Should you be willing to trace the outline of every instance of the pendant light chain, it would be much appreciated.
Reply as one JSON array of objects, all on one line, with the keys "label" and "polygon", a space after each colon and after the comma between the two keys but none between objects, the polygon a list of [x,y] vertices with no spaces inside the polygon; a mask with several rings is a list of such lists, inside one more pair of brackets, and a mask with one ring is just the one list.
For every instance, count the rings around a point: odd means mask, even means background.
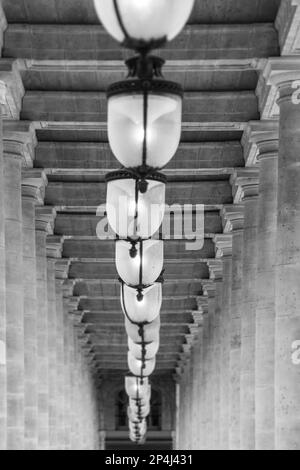
[{"label": "pendant light chain", "polygon": [[[128,366],[132,375],[127,375],[125,379],[126,390],[130,400],[128,410],[130,439],[137,444],[144,444],[147,430],[147,419],[150,409],[151,389],[148,378],[155,369],[156,354],[159,348],[160,310],[162,302],[163,264],[163,239],[161,227],[165,209],[165,197],[166,177],[159,172],[174,156],[179,146],[181,131],[183,90],[181,86],[163,78],[162,70],[165,60],[149,54],[151,50],[159,48],[176,36],[184,26],[192,10],[195,0],[167,0],[153,4],[149,1],[149,7],[141,14],[141,5],[135,0],[113,0],[112,4],[99,0],[94,0],[97,13],[105,29],[125,47],[132,49],[138,54],[127,60],[128,76],[126,80],[111,85],[107,91],[108,105],[108,136],[111,149],[123,168],[107,175],[107,217],[111,227],[116,233],[116,261],[121,287],[121,306],[125,317],[128,336]],[[116,215],[120,215],[118,221],[127,219],[127,234],[121,233]],[[154,204],[158,207],[157,220],[152,217]],[[158,239],[151,238],[158,232]],[[146,220],[151,223],[144,228]],[[124,16],[130,20],[124,22]]]}]

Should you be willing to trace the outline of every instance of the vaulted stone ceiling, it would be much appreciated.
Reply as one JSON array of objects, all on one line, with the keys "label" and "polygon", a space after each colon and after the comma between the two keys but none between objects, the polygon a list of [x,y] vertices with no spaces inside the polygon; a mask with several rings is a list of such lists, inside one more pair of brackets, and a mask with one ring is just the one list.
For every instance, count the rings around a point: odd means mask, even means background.
[{"label": "vaulted stone ceiling", "polygon": [[[82,336],[84,346],[99,374],[127,370],[126,339],[119,299],[119,288],[114,262],[114,243],[96,238],[96,207],[105,202],[105,173],[119,166],[108,148],[106,129],[106,107],[105,90],[108,85],[124,77],[126,72],[122,60],[132,55],[118,46],[99,25],[91,0],[3,0],[3,7],[9,24],[4,35],[2,73],[13,74],[21,94],[25,91],[19,120],[6,120],[5,132],[35,133],[37,140],[34,163],[35,173],[44,170],[48,179],[44,204],[55,209],[54,233],[48,240],[49,253],[59,256],[62,249],[61,267],[68,277],[65,282],[66,302]],[[167,203],[205,204],[205,242],[201,252],[186,251],[184,239],[167,241],[165,247],[165,281],[162,314],[161,347],[158,357],[156,374],[171,375],[184,361],[198,326],[199,318],[197,311],[210,285],[218,275],[219,262],[216,258],[215,235],[223,233],[222,209],[233,204],[232,173],[245,166],[241,140],[246,123],[260,119],[259,103],[255,91],[265,58],[279,56],[278,36],[274,24],[280,0],[196,0],[196,6],[189,24],[180,36],[158,53],[167,60],[164,77],[180,82],[185,88],[182,141],[177,154],[165,171],[169,178]]]}]

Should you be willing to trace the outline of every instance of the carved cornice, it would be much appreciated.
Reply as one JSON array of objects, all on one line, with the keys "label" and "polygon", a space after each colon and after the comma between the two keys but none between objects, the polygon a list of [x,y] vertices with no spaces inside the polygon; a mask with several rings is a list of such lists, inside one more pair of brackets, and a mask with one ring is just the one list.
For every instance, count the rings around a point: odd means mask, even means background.
[{"label": "carved cornice", "polygon": [[33,126],[28,126],[24,127],[24,130],[14,130],[15,126],[11,125],[5,126],[4,124],[4,134],[3,138],[4,146],[4,150],[5,154],[10,155],[18,155],[22,160],[22,164],[23,168],[32,168],[35,155],[35,149],[37,145],[37,140],[35,131]]},{"label": "carved cornice", "polygon": [[66,298],[73,297],[74,293],[74,289],[76,284],[76,280],[72,279],[65,279],[62,285],[62,289],[63,297]]},{"label": "carved cornice", "polygon": [[[210,280],[205,280],[207,281],[203,281],[202,284],[204,296],[206,296],[208,302],[210,299],[214,299],[216,295],[216,284],[214,281]],[[209,304],[208,306],[208,311],[209,309]]]},{"label": "carved cornice", "polygon": [[279,91],[280,87],[289,86],[291,95],[292,92],[291,85],[298,80],[300,81],[300,57],[282,57],[280,58],[272,58],[268,60],[264,69],[260,76],[256,92],[258,98],[260,113],[261,111],[261,118],[265,120],[272,119],[277,119],[279,116],[279,107],[277,103],[279,96]]},{"label": "carved cornice", "polygon": [[281,55],[288,55],[299,54],[300,50],[300,0],[282,0],[275,23],[276,29],[278,30],[279,42],[281,50]]},{"label": "carved cornice", "polygon": [[224,231],[226,233],[237,232],[243,230],[244,226],[244,205],[238,204],[233,205],[227,205],[223,206],[221,213]]},{"label": "carved cornice", "polygon": [[191,312],[195,323],[198,327],[198,328],[202,327],[203,323],[203,311],[204,310],[200,309],[196,311]]},{"label": "carved cornice", "polygon": [[231,257],[232,255],[232,235],[231,233],[227,233],[225,234],[218,234],[214,236],[214,241],[216,249],[216,257],[219,258]]},{"label": "carved cornice", "polygon": [[196,299],[198,310],[202,312],[202,316],[203,315],[207,314],[208,310],[208,304],[207,297],[203,296],[197,296]]},{"label": "carved cornice", "polygon": [[36,204],[43,205],[44,203],[45,191],[48,181],[45,172],[42,170],[34,169],[36,170],[29,170],[23,171],[22,176],[22,197],[26,199],[30,199],[34,200]]},{"label": "carved cornice", "polygon": [[[2,82],[1,89],[2,118],[6,119],[10,119],[17,120],[20,118],[20,114],[22,106],[22,102],[25,92],[22,79],[18,65],[18,61],[10,59],[0,59],[0,82]],[[1,41],[1,18],[0,20],[0,43]]]},{"label": "carved cornice", "polygon": [[47,256],[48,258],[59,259],[62,257],[63,246],[64,238],[63,236],[52,236],[47,238]]},{"label": "carved cornice", "polygon": [[36,230],[45,232],[50,235],[52,235],[53,234],[56,215],[56,209],[50,206],[37,206],[36,209]]},{"label": "carved cornice", "polygon": [[274,158],[278,156],[279,130],[279,123],[276,121],[253,121],[248,124],[243,134],[242,143],[244,150],[244,156],[247,167],[255,166],[261,158]]},{"label": "carved cornice", "polygon": [[208,261],[208,266],[210,274],[210,279],[217,282],[218,281],[222,281],[223,275],[223,264],[221,260],[219,259],[213,259]]},{"label": "carved cornice", "polygon": [[62,280],[62,281],[67,279],[68,277],[71,261],[68,259],[57,259],[56,262],[55,266],[56,272],[56,278]]},{"label": "carved cornice", "polygon": [[233,192],[234,203],[238,204],[243,202],[248,199],[258,197],[259,191],[259,168],[246,168],[235,171],[231,178],[231,181]]}]

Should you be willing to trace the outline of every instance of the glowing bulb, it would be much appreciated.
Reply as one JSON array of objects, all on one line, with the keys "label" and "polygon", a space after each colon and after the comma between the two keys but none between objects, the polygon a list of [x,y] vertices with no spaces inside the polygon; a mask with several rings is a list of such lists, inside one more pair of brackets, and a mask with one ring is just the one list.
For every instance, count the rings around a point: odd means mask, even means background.
[{"label": "glowing bulb", "polygon": [[141,261],[141,257],[139,254],[134,258],[132,259],[132,263],[135,267],[139,268],[140,266]]},{"label": "glowing bulb", "polygon": [[152,141],[153,137],[153,132],[151,129],[147,128],[146,133],[142,125],[135,130],[135,133],[136,139],[138,143],[143,143],[146,135],[146,139],[148,144]]}]

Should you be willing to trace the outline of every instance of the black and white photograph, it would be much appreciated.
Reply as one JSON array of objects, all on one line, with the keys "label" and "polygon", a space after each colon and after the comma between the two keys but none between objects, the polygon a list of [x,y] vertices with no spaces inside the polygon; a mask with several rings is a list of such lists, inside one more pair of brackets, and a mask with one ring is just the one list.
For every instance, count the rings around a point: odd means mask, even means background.
[{"label": "black and white photograph", "polygon": [[98,464],[104,467],[149,468],[155,466],[178,468],[204,464],[196,458],[200,451],[300,451],[300,0],[0,0],[0,451],[99,451]]}]

